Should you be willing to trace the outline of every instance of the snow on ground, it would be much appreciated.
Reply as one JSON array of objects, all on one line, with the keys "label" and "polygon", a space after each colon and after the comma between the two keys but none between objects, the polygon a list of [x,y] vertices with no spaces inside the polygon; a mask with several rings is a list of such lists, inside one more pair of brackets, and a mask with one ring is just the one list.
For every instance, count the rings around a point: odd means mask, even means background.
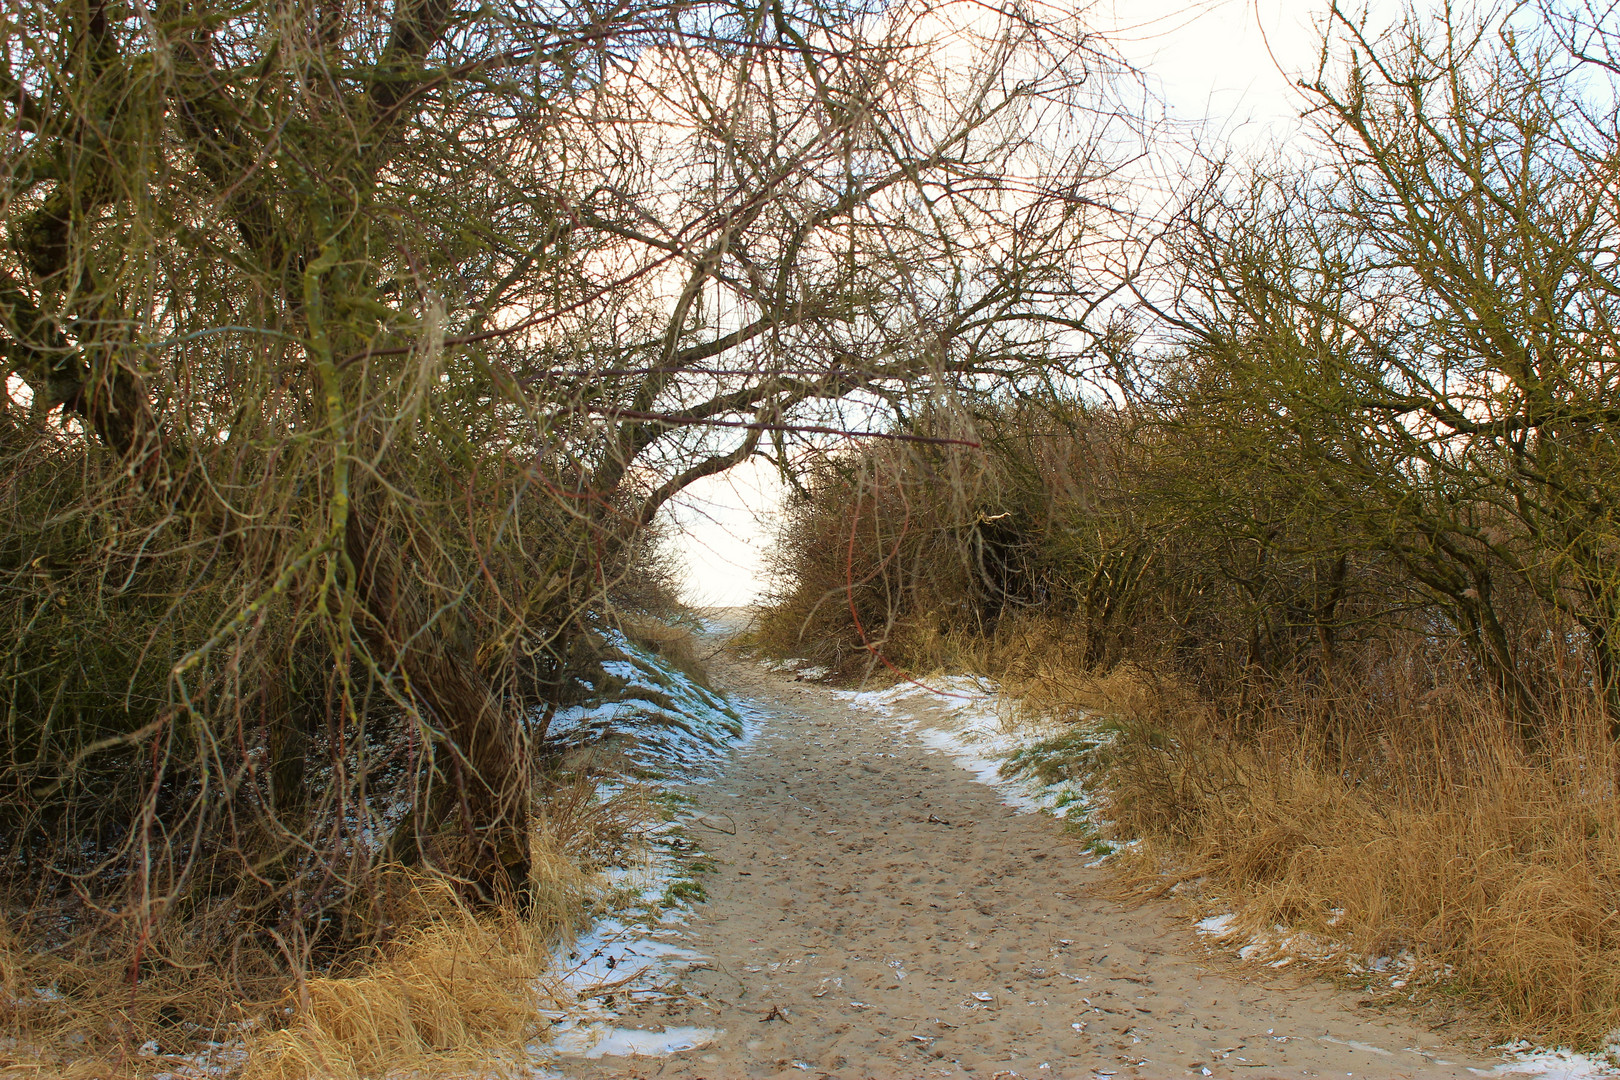
[{"label": "snow on ground", "polygon": [[[686,838],[686,827],[697,822],[677,811],[670,822],[653,833],[646,861],[627,871],[614,871],[608,888],[621,898],[612,915],[597,920],[578,938],[558,949],[553,973],[545,979],[547,995],[571,1005],[544,1013],[553,1022],[546,1040],[529,1048],[530,1057],[541,1063],[571,1057],[654,1056],[694,1049],[711,1041],[718,1032],[693,1026],[652,1031],[618,1026],[619,1006],[665,996],[685,971],[705,963],[707,958],[683,945],[685,903],[702,896],[692,871],[702,856]],[[749,703],[714,692],[613,629],[603,634],[622,658],[602,664],[613,685],[595,703],[558,711],[548,733],[566,746],[611,739],[666,794],[679,784],[709,782],[730,753],[754,739],[766,714]]]},{"label": "snow on ground", "polygon": [[152,1074],[152,1080],[216,1080],[233,1074],[246,1063],[246,1052],[241,1043],[209,1042],[205,1051],[193,1054],[161,1054],[154,1043],[149,1042],[137,1049],[135,1056],[146,1059],[155,1064],[159,1062],[168,1067]]},{"label": "snow on ground", "polygon": [[[563,1008],[540,1011],[552,1023],[544,1041],[527,1048],[532,1059],[546,1063],[569,1057],[644,1056],[678,1052],[706,1044],[716,1033],[708,1029],[687,1028],[652,1031],[617,1026],[621,1006],[666,997],[684,972],[707,962],[707,957],[681,944],[685,937],[685,904],[670,901],[674,885],[692,880],[686,855],[674,854],[655,840],[646,862],[629,870],[613,872],[610,885],[621,898],[613,914],[598,919],[581,935],[557,948],[551,973],[542,980],[545,998],[569,1004]],[[683,819],[677,818],[662,831],[667,836],[680,835]]]},{"label": "snow on ground", "polygon": [[[565,1010],[542,1011],[553,1022],[545,1041],[529,1048],[530,1057],[544,1062],[566,1057],[651,1056],[693,1049],[712,1040],[717,1031],[686,1026],[652,1031],[618,1026],[619,1005],[654,1000],[669,995],[671,986],[685,971],[708,962],[705,956],[678,943],[684,936],[678,909],[654,924],[629,922],[613,917],[598,920],[587,933],[557,952],[557,973],[547,979],[549,996],[574,1003]],[[659,883],[656,878],[648,884],[655,889]]]},{"label": "snow on ground", "polygon": [[[1356,956],[1347,945],[1307,931],[1293,931],[1279,924],[1266,931],[1252,931],[1239,926],[1237,914],[1228,912],[1204,917],[1196,923],[1197,933],[1236,953],[1240,959],[1280,969],[1297,960],[1340,962],[1348,973],[1385,982],[1391,989],[1402,989],[1413,983],[1447,978],[1452,970],[1424,964],[1408,949],[1394,955]],[[1593,1056],[1562,1048],[1551,1050],[1520,1041],[1495,1047],[1509,1059],[1490,1070],[1469,1069],[1479,1076],[1538,1076],[1558,1080],[1591,1080],[1620,1077],[1620,1032],[1616,1032],[1606,1050]]]},{"label": "snow on ground", "polygon": [[1510,1060],[1490,1070],[1469,1069],[1479,1076],[1538,1076],[1554,1080],[1595,1080],[1620,1076],[1620,1070],[1615,1066],[1616,1055],[1620,1048],[1611,1043],[1610,1049],[1600,1056],[1589,1056],[1562,1049],[1552,1051],[1534,1048],[1524,1041],[1497,1047],[1512,1056]]},{"label": "snow on ground", "polygon": [[1115,849],[1097,836],[1096,793],[1079,775],[1053,779],[1040,768],[1059,755],[1083,758],[1086,752],[1105,745],[1111,736],[1087,725],[1020,716],[992,679],[960,675],[902,682],[881,691],[834,690],[853,710],[887,716],[933,752],[945,754],[979,782],[995,789],[1003,803],[1023,813],[1045,813],[1060,817],[1100,856],[1105,857]]},{"label": "snow on ground", "polygon": [[602,634],[622,659],[607,661],[601,666],[612,681],[621,685],[601,694],[599,701],[559,710],[552,720],[547,735],[564,745],[577,745],[608,738],[615,739],[637,765],[674,775],[686,782],[701,780],[737,745],[746,745],[758,729],[762,714],[756,709],[711,690],[612,628]]}]

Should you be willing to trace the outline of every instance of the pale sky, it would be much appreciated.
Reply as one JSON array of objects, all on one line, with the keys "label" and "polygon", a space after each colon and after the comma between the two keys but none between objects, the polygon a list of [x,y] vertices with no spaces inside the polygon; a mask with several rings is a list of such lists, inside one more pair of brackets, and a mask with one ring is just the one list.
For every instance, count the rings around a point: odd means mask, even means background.
[{"label": "pale sky", "polygon": [[744,606],[754,601],[765,586],[763,558],[776,531],[784,489],[772,466],[759,459],[723,474],[697,481],[671,502],[675,544],[686,567],[684,599],[694,606]]},{"label": "pale sky", "polygon": [[[1295,128],[1300,102],[1293,80],[1313,72],[1320,43],[1312,22],[1326,9],[1327,0],[1104,0],[1096,9],[1095,25],[1109,34],[1116,49],[1148,76],[1150,89],[1162,99],[1173,121],[1206,123],[1207,141],[1242,148],[1261,148],[1287,138]],[[687,567],[686,599],[700,606],[740,606],[753,602],[766,587],[763,561],[775,532],[784,489],[768,465],[760,462],[694,484],[672,506],[676,545]],[[1394,13],[1397,4],[1385,0],[1372,4],[1376,11]]]},{"label": "pale sky", "polygon": [[1294,79],[1314,71],[1320,41],[1314,24],[1327,9],[1327,0],[1112,0],[1114,31],[1109,35],[1118,50],[1149,77],[1150,87],[1162,97],[1173,118],[1183,121],[1208,121],[1212,137],[1241,144],[1262,145],[1289,133],[1300,106]]}]

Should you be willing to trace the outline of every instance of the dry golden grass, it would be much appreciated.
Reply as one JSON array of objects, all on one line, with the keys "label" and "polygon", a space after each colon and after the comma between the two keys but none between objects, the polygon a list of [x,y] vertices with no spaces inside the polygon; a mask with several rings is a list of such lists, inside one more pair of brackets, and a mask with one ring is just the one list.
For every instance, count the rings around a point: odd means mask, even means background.
[{"label": "dry golden grass", "polygon": [[1185,689],[1127,668],[1090,684],[1088,698],[1114,718],[1119,730],[1105,772],[1116,831],[1145,841],[1123,868],[1126,885],[1150,894],[1195,877],[1238,912],[1240,926],[1265,931],[1280,923],[1344,945],[1350,955],[1392,955],[1408,949],[1435,990],[1459,993],[1489,1010],[1503,1035],[1597,1046],[1620,1024],[1620,804],[1615,794],[1616,761],[1597,702],[1567,709],[1542,746],[1527,750],[1489,696],[1455,687],[1396,693],[1369,710],[1363,700],[1353,735],[1342,721],[1350,702],[1309,695],[1265,712],[1240,738],[1207,702],[1189,706]]},{"label": "dry golden grass", "polygon": [[542,981],[555,939],[541,924],[511,914],[501,917],[460,916],[411,933],[384,956],[351,975],[314,977],[287,994],[295,1018],[286,1028],[251,1038],[244,1080],[364,1080],[398,1072],[429,1077],[462,1073],[475,1063],[487,1068],[505,1057],[516,1056],[541,1031]]},{"label": "dry golden grass", "polygon": [[293,1019],[286,1027],[251,1038],[243,1080],[371,1080],[395,1075],[421,1077],[533,1073],[523,1048],[544,1036],[543,1011],[568,1004],[545,978],[559,943],[573,934],[605,891],[599,869],[636,846],[636,835],[650,823],[654,810],[648,791],[631,784],[602,800],[589,773],[613,763],[580,759],[537,800],[531,843],[531,898],[527,911],[473,915],[460,906],[448,885],[423,882],[409,894],[418,909],[407,922],[418,927],[351,972],[321,976],[289,989],[283,1000]]},{"label": "dry golden grass", "polygon": [[396,866],[378,875],[375,893],[362,897],[380,923],[400,928],[391,940],[324,973],[290,984],[267,958],[262,979],[244,983],[241,965],[231,971],[188,958],[183,925],[175,941],[159,935],[148,952],[159,961],[132,987],[119,949],[104,949],[100,959],[78,950],[27,950],[7,928],[0,928],[0,1077],[133,1080],[169,1070],[210,1040],[240,1047],[212,1062],[229,1068],[243,1058],[242,1080],[378,1080],[388,1076],[532,1075],[523,1047],[545,1037],[542,1010],[565,1005],[547,975],[557,946],[575,932],[606,895],[602,867],[633,852],[658,811],[646,789],[618,782],[611,797],[600,798],[597,776],[616,773],[623,763],[586,750],[545,781],[533,807],[531,899],[525,911],[470,912],[449,883]]},{"label": "dry golden grass", "polygon": [[[260,1080],[370,1079],[403,1069],[427,1076],[455,1074],[462,1066],[518,1051],[536,1029],[542,984],[560,913],[552,910],[531,919],[508,913],[475,917],[460,907],[444,883],[416,880],[410,893],[393,904],[394,913],[417,926],[367,960],[353,959],[344,974],[326,974],[286,987],[278,998],[242,997],[241,988],[214,977],[207,968],[153,974],[134,987],[116,966],[25,952],[10,941],[0,948],[0,978],[7,1005],[0,1010],[9,1044],[0,1054],[0,1077],[61,1077],[65,1080],[131,1080],[170,1070],[212,1039],[230,1045],[245,1041],[245,1077]],[[229,1067],[244,1055],[228,1051],[210,1063]],[[561,882],[550,895],[578,894],[580,885]]]},{"label": "dry golden grass", "polygon": [[[157,924],[142,943],[140,968],[131,971],[132,938],[86,933],[45,948],[37,947],[37,926],[21,934],[12,923],[41,916],[13,910],[0,925],[0,1077],[134,1078],[174,1069],[177,1056],[193,1055],[206,1041],[234,1039],[237,1024],[268,1010],[284,981],[273,958],[242,940],[234,966],[210,962],[208,932],[197,925],[229,916],[223,901],[218,908],[193,911],[191,920]],[[114,934],[134,934],[128,922],[113,924]]]},{"label": "dry golden grass", "polygon": [[1620,1025],[1620,756],[1609,739],[1602,704],[1582,686],[1565,686],[1540,744],[1527,748],[1492,695],[1445,673],[1448,658],[1393,653],[1344,687],[1270,685],[1262,704],[1213,703],[1168,667],[1127,661],[1102,672],[1085,670],[1072,630],[1059,620],[1032,616],[1004,620],[990,638],[912,651],[908,656],[994,675],[1025,713],[1104,725],[1117,735],[1101,752],[1086,745],[1082,773],[1101,778],[1114,837],[1143,842],[1115,863],[1121,892],[1161,896],[1180,883],[1202,878],[1205,902],[1231,906],[1242,928],[1273,936],[1279,924],[1341,948],[1334,965],[1342,974],[1345,957],[1412,954],[1427,993],[1446,993],[1483,1007],[1502,1035],[1595,1046]]}]

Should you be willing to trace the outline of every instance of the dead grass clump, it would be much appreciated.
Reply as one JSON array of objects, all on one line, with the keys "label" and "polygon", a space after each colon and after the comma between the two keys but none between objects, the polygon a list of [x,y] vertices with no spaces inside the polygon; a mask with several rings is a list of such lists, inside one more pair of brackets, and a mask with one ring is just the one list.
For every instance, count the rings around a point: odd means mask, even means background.
[{"label": "dead grass clump", "polygon": [[1444,687],[1423,697],[1383,694],[1370,724],[1364,707],[1352,737],[1343,721],[1349,702],[1305,695],[1267,710],[1241,737],[1210,706],[1186,711],[1172,692],[1154,701],[1148,682],[1133,674],[1118,681],[1124,692],[1106,780],[1117,830],[1146,841],[1126,870],[1126,884],[1149,893],[1197,876],[1238,910],[1241,924],[1264,934],[1279,924],[1334,942],[1350,957],[1409,955],[1420,978],[1487,1005],[1504,1035],[1596,1045],[1620,1024],[1620,812],[1614,782],[1616,763],[1598,703],[1566,712],[1564,724],[1535,749],[1522,746],[1514,726],[1488,695]]},{"label": "dead grass clump", "polygon": [[557,946],[572,935],[607,892],[600,871],[638,847],[638,837],[655,817],[651,796],[641,785],[619,784],[603,798],[595,774],[612,771],[613,761],[580,756],[548,780],[532,821],[530,899],[526,911],[471,912],[448,885],[437,880],[417,879],[399,902],[399,925],[416,927],[349,969],[306,980],[286,991],[281,1007],[292,1016],[286,1026],[251,1038],[243,1080],[364,1080],[400,1073],[426,1077],[498,1072],[506,1061],[522,1074],[522,1048],[543,1035],[543,1010],[558,1006],[544,980]]},{"label": "dead grass clump", "polygon": [[[543,980],[555,944],[573,929],[601,891],[596,875],[586,873],[553,834],[537,835],[533,908],[521,916],[511,911],[473,914],[447,883],[395,867],[380,876],[375,910],[399,936],[324,974],[291,983],[282,975],[246,985],[216,964],[184,963],[173,942],[155,940],[149,951],[157,962],[132,985],[127,965],[112,959],[26,950],[7,932],[0,941],[0,1029],[7,1038],[0,1052],[0,1071],[83,1080],[125,1080],[173,1070],[177,1062],[208,1052],[210,1065],[229,1067],[244,1055],[246,1080],[360,1080],[402,1071],[428,1076],[461,1074],[475,1064],[487,1075],[493,1061],[516,1052],[537,1034],[545,993]],[[223,1052],[206,1050],[209,1042],[224,1044]]]},{"label": "dead grass clump", "polygon": [[1155,718],[1173,712],[1183,724],[1212,725],[1217,719],[1209,703],[1175,671],[1126,660],[1104,671],[1088,670],[1080,665],[1080,645],[1053,628],[1053,620],[1028,619],[1014,625],[997,638],[989,668],[1027,714],[1073,719],[1085,715],[1105,715],[1114,721],[1152,725]]},{"label": "dead grass clump", "polygon": [[300,981],[291,979],[274,955],[253,956],[254,938],[243,938],[235,964],[210,963],[210,936],[198,924],[230,916],[229,906],[151,927],[133,982],[128,941],[84,938],[43,951],[0,924],[0,1072],[81,1080],[128,1080],[169,1071],[203,1053],[209,1065],[231,1069],[242,1060],[245,1080],[360,1080],[405,1073],[424,1077],[495,1073],[507,1063],[524,1076],[522,1048],[543,1034],[541,1009],[556,1007],[545,979],[553,954],[608,897],[601,870],[634,854],[658,810],[646,788],[617,778],[605,789],[600,778],[622,769],[624,762],[600,750],[578,752],[543,780],[534,803],[528,902],[524,910],[471,910],[450,881],[396,864],[382,868],[357,898],[380,943]]},{"label": "dead grass clump", "polygon": [[982,674],[989,670],[992,647],[990,639],[956,624],[945,614],[931,610],[920,614],[898,618],[890,631],[883,653],[900,659],[896,666],[915,674],[939,672],[970,672]]},{"label": "dead grass clump", "polygon": [[[649,786],[623,779],[632,766],[621,754],[599,748],[587,748],[571,753],[563,763],[567,770],[548,780],[545,797],[534,816],[532,849],[532,918],[550,918],[560,934],[570,933],[603,896],[600,873],[608,868],[622,868],[645,851],[648,832],[663,820],[661,811]],[[604,789],[597,779],[604,774],[612,778],[611,789]]]},{"label": "dead grass clump", "polygon": [[[284,983],[271,956],[257,953],[251,938],[239,941],[239,963],[228,967],[208,962],[212,938],[189,923],[152,927],[139,951],[143,961],[133,969],[128,960],[136,929],[127,923],[115,923],[107,934],[66,939],[49,949],[30,947],[35,933],[21,934],[9,925],[0,926],[0,1072],[17,1069],[17,1075],[77,1078],[118,1078],[144,1076],[173,1066],[173,1055],[193,1055],[204,1042],[230,1040],[240,1022],[266,1013]],[[203,911],[196,916],[201,922],[217,916]]]},{"label": "dead grass clump", "polygon": [[502,1054],[516,1054],[540,1031],[541,983],[555,939],[545,924],[508,913],[496,916],[464,915],[412,932],[376,960],[349,975],[314,977],[288,993],[287,1004],[295,1018],[286,1028],[252,1038],[243,1080],[360,1080],[402,1071],[428,1077],[463,1072],[475,1063],[487,1070]]},{"label": "dead grass clump", "polygon": [[[1072,717],[1079,713],[1095,711],[1097,703],[1105,698],[1117,707],[1122,700],[1118,694],[1102,695],[1096,687],[1099,677],[1086,663],[1084,643],[1075,632],[1073,620],[1032,613],[1024,613],[1001,620],[987,644],[981,670],[998,678],[1008,693],[1019,700],[1021,709],[1033,715]],[[1135,671],[1133,666],[1121,665],[1116,672]]]}]

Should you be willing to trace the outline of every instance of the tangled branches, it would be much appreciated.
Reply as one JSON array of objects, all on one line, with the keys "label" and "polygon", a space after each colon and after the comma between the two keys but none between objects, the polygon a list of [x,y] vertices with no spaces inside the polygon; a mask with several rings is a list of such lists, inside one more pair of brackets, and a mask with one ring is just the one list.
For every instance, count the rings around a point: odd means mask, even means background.
[{"label": "tangled branches", "polygon": [[581,691],[594,649],[588,616],[644,560],[659,507],[689,483],[767,451],[785,463],[792,440],[852,400],[858,419],[1062,359],[1102,293],[1090,274],[1122,234],[1102,210],[1112,183],[1103,130],[1074,126],[1076,103],[1103,104],[1109,62],[1071,21],[908,3],[871,11],[778,4],[460,5],[450,0],[212,5],[78,0],[15,5],[4,24],[0,197],[9,244],[0,255],[0,340],[10,372],[0,416],[0,617],[6,633],[0,884],[14,904],[45,901],[68,914],[52,933],[89,932],[139,980],[175,924],[207,939],[201,952],[300,970],[386,931],[383,866],[411,863],[485,904],[524,893],[537,715]]}]

